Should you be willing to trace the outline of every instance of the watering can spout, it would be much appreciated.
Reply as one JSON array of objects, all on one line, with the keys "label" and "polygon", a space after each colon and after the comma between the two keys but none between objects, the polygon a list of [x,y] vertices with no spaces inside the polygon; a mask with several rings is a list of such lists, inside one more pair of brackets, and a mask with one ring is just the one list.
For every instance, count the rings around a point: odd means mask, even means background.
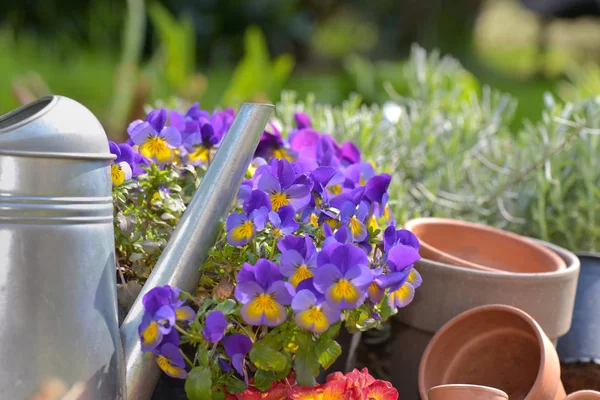
[{"label": "watering can spout", "polygon": [[126,369],[127,399],[132,400],[141,400],[150,399],[160,374],[152,353],[145,353],[141,351],[138,328],[144,312],[142,302],[143,295],[154,287],[168,284],[186,291],[194,291],[200,279],[200,267],[216,240],[222,219],[229,210],[274,107],[270,105],[243,103],[201,183],[172,236],[121,327],[121,336],[123,341]]}]

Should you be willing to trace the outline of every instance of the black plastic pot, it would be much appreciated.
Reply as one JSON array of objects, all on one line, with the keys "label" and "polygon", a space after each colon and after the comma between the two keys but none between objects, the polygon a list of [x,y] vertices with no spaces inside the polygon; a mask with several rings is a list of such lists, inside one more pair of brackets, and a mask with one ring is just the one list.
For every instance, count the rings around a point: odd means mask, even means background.
[{"label": "black plastic pot", "polygon": [[594,362],[600,365],[600,253],[578,253],[581,264],[581,268],[577,288],[573,317],[571,327],[567,334],[559,339],[557,348],[561,361],[566,363],[575,362]]}]

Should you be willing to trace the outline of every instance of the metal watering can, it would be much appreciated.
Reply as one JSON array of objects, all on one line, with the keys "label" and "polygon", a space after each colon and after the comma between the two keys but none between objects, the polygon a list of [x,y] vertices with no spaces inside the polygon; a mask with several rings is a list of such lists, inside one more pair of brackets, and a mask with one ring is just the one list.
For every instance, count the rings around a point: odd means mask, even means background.
[{"label": "metal watering can", "polygon": [[81,104],[62,96],[48,96],[0,117],[0,311],[3,315],[0,331],[0,391],[5,399],[24,399],[33,394],[40,383],[49,378],[58,378],[64,385],[78,389],[73,399],[107,400],[118,399],[150,399],[160,373],[151,354],[141,352],[137,329],[143,313],[142,296],[154,286],[169,284],[191,292],[200,279],[199,268],[216,238],[221,220],[230,207],[273,108],[269,105],[246,104],[242,106],[203,180],[119,332],[117,309],[113,221],[110,169],[112,160],[106,135],[98,120]]}]

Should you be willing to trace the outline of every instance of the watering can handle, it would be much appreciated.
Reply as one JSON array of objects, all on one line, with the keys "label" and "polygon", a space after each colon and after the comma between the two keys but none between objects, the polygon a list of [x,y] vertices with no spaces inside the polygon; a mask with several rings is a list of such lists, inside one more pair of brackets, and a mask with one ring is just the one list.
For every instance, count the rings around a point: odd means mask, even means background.
[{"label": "watering can handle", "polygon": [[152,288],[167,284],[185,291],[194,291],[200,279],[199,267],[205,260],[217,237],[221,221],[231,206],[273,109],[273,105],[243,103],[202,181],[172,236],[121,327],[121,333],[124,349],[126,372],[126,398],[130,400],[150,400],[161,372],[154,361],[154,354],[141,352],[138,328],[144,312],[142,301],[144,294]]}]

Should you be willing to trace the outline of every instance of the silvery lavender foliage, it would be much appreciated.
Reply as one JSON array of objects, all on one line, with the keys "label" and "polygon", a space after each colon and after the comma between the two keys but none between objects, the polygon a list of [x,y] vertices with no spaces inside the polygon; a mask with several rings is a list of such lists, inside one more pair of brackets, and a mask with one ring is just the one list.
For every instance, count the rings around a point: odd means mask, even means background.
[{"label": "silvery lavender foliage", "polygon": [[362,106],[360,97],[355,95],[339,107],[317,104],[313,96],[299,102],[293,93],[284,93],[275,111],[285,132],[294,126],[293,113],[299,111],[307,112],[312,118],[315,128],[340,140],[352,140],[362,151],[363,159],[374,161],[380,169],[394,176],[389,190],[390,204],[400,223],[411,217],[422,216],[449,217],[488,224],[558,244],[573,250],[598,250],[600,222],[600,172],[597,159],[600,149],[600,98],[590,99],[573,104],[559,104],[550,95],[545,98],[546,110],[538,124],[526,123],[521,131],[512,133],[509,127],[517,103],[513,98],[485,87],[480,90],[476,83],[456,60],[433,53],[428,55],[422,48],[414,47],[410,58],[401,71],[406,82],[403,96],[397,95],[391,87],[387,88],[391,101],[381,106]]}]

